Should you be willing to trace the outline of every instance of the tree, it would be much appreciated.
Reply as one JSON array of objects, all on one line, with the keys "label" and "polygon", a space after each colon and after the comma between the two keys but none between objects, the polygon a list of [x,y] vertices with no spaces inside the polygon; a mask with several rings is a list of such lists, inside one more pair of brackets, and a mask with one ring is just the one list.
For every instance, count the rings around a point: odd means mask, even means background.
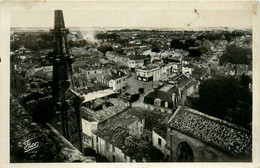
[{"label": "tree", "polygon": [[189,52],[189,56],[194,57],[199,57],[203,54],[199,51],[201,50],[195,49],[190,49],[188,50]]},{"label": "tree", "polygon": [[14,51],[19,49],[20,45],[18,41],[13,41],[12,43],[11,41],[10,47],[11,51]]},{"label": "tree", "polygon": [[[248,125],[251,121],[252,96],[248,88],[249,87],[244,87],[240,85],[241,81],[237,80],[236,78],[230,77],[218,77],[214,79],[209,79],[202,82],[199,88],[199,99],[195,102],[196,104],[192,106],[200,111],[215,117],[228,120],[230,122],[238,124],[248,129]],[[236,120],[234,117],[231,116],[236,116]]]},{"label": "tree", "polygon": [[171,41],[170,44],[170,48],[179,49],[183,49],[184,47],[184,43],[177,39],[175,39]]},{"label": "tree", "polygon": [[252,81],[251,78],[247,75],[243,74],[240,78],[239,84],[245,87],[248,87],[249,83],[253,82]]},{"label": "tree", "polygon": [[102,45],[97,48],[97,49],[105,55],[106,52],[109,51],[113,51],[113,49],[111,45]]},{"label": "tree", "polygon": [[252,53],[251,49],[248,49],[236,46],[237,45],[229,45],[228,47],[227,45],[226,51],[220,58],[220,65],[222,65],[226,63],[239,64],[249,64],[249,57],[251,57]]},{"label": "tree", "polygon": [[158,45],[154,44],[153,43],[151,51],[154,52],[159,53],[160,51],[160,47],[159,49]]},{"label": "tree", "polygon": [[186,50],[188,50],[189,47],[195,47],[195,40],[193,39],[187,39],[184,44],[184,47],[182,47]]}]

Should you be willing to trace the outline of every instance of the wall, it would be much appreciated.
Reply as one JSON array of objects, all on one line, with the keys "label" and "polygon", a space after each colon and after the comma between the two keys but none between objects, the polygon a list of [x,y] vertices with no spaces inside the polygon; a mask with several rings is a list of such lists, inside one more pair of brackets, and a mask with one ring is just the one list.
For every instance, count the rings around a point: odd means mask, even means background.
[{"label": "wall", "polygon": [[99,123],[95,122],[90,122],[82,118],[82,132],[87,135],[90,136],[92,136],[92,131],[97,130],[97,124]]},{"label": "wall", "polygon": [[230,155],[226,154],[223,152],[203,142],[185,134],[178,131],[174,129],[172,129],[172,136],[170,136],[171,129],[169,127],[167,130],[167,148],[171,149],[171,153],[172,155],[170,158],[172,162],[177,161],[177,148],[180,143],[184,142],[188,143],[192,150],[193,151],[194,159],[195,162],[210,161],[229,161],[232,159]]},{"label": "wall", "polygon": [[[166,154],[166,140],[155,132],[153,130],[152,132],[152,142],[153,146],[154,146],[158,149],[163,153]],[[161,145],[158,144],[158,138],[162,139],[161,140]]]},{"label": "wall", "polygon": [[[126,156],[122,151],[122,150],[114,146],[114,152],[113,149],[113,145],[107,142],[101,138],[99,136],[97,142],[96,139],[97,137],[95,136],[94,148],[97,152],[98,153],[108,158],[109,161],[114,162],[112,161],[119,162],[129,162],[131,161],[130,157]],[[114,159],[115,157],[115,160],[112,159]],[[114,158],[113,157],[114,155]]]},{"label": "wall", "polygon": [[132,123],[128,125],[129,133],[130,134],[132,135],[136,135],[140,138],[143,134],[144,127],[145,123],[145,119],[141,119],[143,120],[136,120]]},{"label": "wall", "polygon": [[[152,109],[150,110],[155,110],[163,112],[172,113],[172,109],[171,109],[164,107],[160,106],[160,107],[145,103],[144,102],[144,106],[147,108]],[[169,105],[171,103],[168,103],[168,107]]]}]

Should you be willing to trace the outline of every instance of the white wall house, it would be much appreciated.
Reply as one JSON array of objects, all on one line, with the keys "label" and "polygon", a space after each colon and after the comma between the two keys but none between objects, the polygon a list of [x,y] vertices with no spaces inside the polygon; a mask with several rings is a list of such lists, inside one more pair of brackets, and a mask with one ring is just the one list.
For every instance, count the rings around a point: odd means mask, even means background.
[{"label": "white wall house", "polygon": [[158,149],[163,153],[166,154],[166,143],[167,145],[166,139],[161,136],[154,131],[152,131],[152,145]]}]

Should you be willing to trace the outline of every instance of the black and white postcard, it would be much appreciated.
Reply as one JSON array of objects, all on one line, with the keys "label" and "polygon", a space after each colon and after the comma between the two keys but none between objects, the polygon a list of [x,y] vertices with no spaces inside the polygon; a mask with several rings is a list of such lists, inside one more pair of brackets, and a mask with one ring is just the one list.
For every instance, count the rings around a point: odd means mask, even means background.
[{"label": "black and white postcard", "polygon": [[1,43],[0,48],[1,88],[1,144],[1,166],[8,167],[54,166],[58,163],[67,163],[61,166],[105,166],[120,167],[124,166],[137,167],[149,166],[168,167],[188,167],[192,166],[203,167],[202,163],[211,164],[215,167],[259,167],[259,113],[259,67],[259,3],[255,1],[83,1],[45,1],[10,1],[1,3]]}]

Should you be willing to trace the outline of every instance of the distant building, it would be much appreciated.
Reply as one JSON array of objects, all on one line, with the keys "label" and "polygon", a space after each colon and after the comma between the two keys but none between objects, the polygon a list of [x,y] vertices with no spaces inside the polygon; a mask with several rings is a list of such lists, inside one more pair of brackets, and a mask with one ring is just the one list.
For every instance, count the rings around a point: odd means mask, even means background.
[{"label": "distant building", "polygon": [[182,105],[185,100],[185,96],[186,96],[198,91],[199,83],[200,82],[191,77],[187,77],[186,75],[182,74],[181,75],[170,78],[168,83],[173,84],[174,84],[174,86],[178,88],[178,94],[181,96],[178,98],[182,99],[181,103]]},{"label": "distant building", "polygon": [[144,103],[145,107],[152,109],[152,110],[156,110],[164,112],[172,113],[173,112],[172,110],[173,108],[176,104],[178,100],[178,89],[172,85],[164,85],[166,86],[161,86],[153,91],[147,94],[144,98]]},{"label": "distant building", "polygon": [[144,81],[144,82],[148,82],[158,80],[160,79],[160,66],[152,65],[153,66],[145,67],[141,67],[136,70],[137,78],[137,80]]},{"label": "distant building", "polygon": [[106,85],[110,87],[113,91],[120,92],[124,91],[126,88],[126,75],[122,71],[116,70],[109,70],[108,72],[104,72],[97,76],[97,81]]},{"label": "distant building", "polygon": [[146,56],[140,55],[130,55],[129,58],[128,63],[128,67],[133,70],[135,70],[135,69],[144,65],[144,60],[146,60]]},{"label": "distant building", "polygon": [[192,73],[196,68],[196,66],[189,64],[187,65],[183,65],[182,68],[182,74],[183,74],[189,77],[189,76],[193,74]]},{"label": "distant building", "polygon": [[138,80],[145,82],[147,82],[159,80],[163,78],[168,78],[170,75],[175,74],[179,74],[180,72],[181,67],[181,63],[167,63],[169,64],[161,63],[157,63],[157,64],[140,67],[136,69],[137,79]]},{"label": "distant building", "polygon": [[115,61],[113,62],[120,63],[125,65],[129,65],[126,63],[128,63],[128,59],[129,59],[127,55],[123,54],[120,54],[113,51],[107,51],[106,53],[106,57],[110,60]]},{"label": "distant building", "polygon": [[180,105],[184,105],[185,101],[186,101],[186,97],[193,93],[197,91],[198,89],[199,82],[192,78],[189,78],[182,74],[178,76],[170,78],[168,82],[168,84],[166,84],[157,88],[153,91],[147,94],[144,98],[144,104],[145,106],[154,110],[158,110],[164,112],[172,113],[173,111],[172,110],[176,108]]},{"label": "distant building", "polygon": [[89,78],[93,78],[97,76],[97,75],[102,73],[110,69],[108,68],[110,67],[100,67],[96,66],[82,65],[83,66],[79,66],[78,69],[80,74],[84,74],[85,76]]},{"label": "distant building", "polygon": [[184,106],[180,106],[172,116],[167,125],[167,149],[169,149],[166,158],[169,158],[169,161],[178,162],[185,161],[192,162],[219,161],[223,162],[234,161],[252,161],[252,134],[248,131],[236,125],[227,122],[217,118],[207,115],[195,110]]}]

